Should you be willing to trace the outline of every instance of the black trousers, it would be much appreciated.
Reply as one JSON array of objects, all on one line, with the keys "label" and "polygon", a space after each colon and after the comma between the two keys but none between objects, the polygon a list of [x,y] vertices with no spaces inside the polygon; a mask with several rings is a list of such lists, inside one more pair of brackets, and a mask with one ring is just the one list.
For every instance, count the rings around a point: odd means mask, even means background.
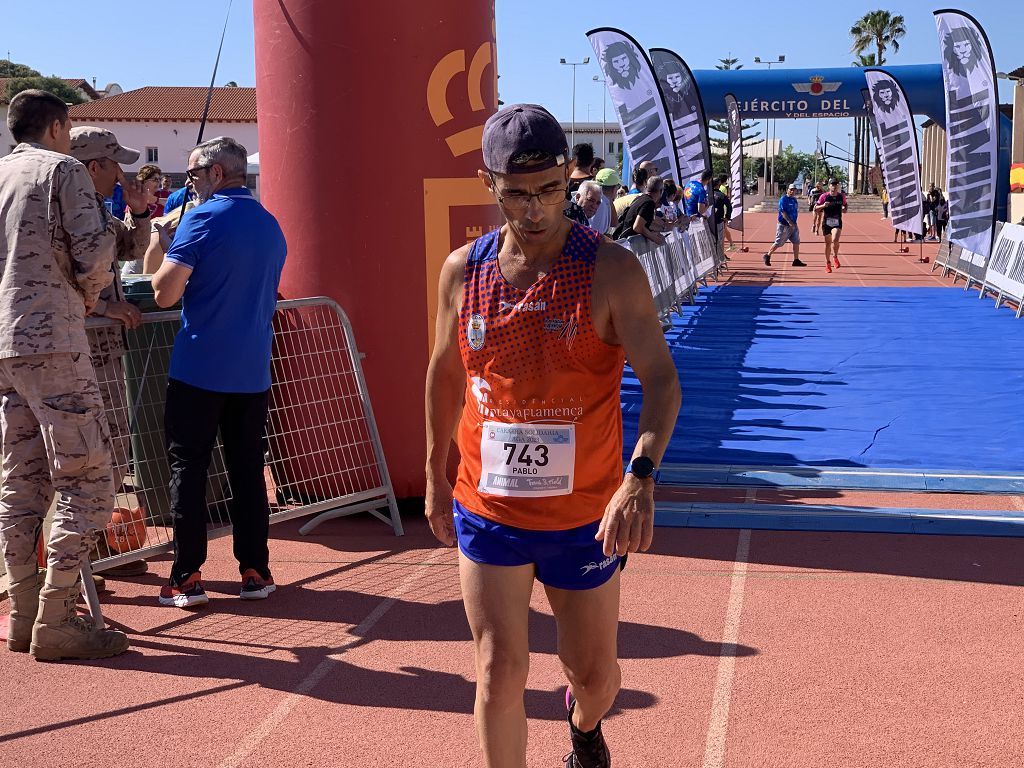
[{"label": "black trousers", "polygon": [[264,579],[270,576],[268,564],[269,507],[264,476],[264,452],[269,390],[261,393],[220,393],[192,386],[171,378],[168,383],[165,414],[165,432],[171,476],[169,488],[173,521],[175,557],[171,573],[171,583],[180,584],[201,567],[207,558],[207,517],[206,490],[208,470],[219,427],[232,496],[228,511],[233,527],[233,551],[241,573],[250,568],[257,570]]}]

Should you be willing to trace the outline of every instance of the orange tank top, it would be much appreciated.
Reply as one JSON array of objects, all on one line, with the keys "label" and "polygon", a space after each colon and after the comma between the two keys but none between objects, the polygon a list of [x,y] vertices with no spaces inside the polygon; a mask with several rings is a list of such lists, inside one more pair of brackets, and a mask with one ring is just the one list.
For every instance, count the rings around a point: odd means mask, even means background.
[{"label": "orange tank top", "polygon": [[525,291],[514,287],[502,276],[497,258],[498,230],[476,240],[467,259],[459,327],[460,350],[467,376],[465,402],[456,437],[461,456],[454,496],[468,510],[498,523],[531,530],[565,530],[598,521],[621,480],[623,470],[620,389],[624,363],[623,348],[606,344],[596,334],[591,315],[591,291],[600,234],[573,222],[562,254],[551,270]]}]

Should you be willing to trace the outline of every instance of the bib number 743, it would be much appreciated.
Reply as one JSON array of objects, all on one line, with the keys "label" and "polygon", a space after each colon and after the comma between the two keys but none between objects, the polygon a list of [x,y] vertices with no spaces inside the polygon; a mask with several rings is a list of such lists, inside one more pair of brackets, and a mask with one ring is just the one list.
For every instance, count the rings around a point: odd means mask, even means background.
[{"label": "bib number 743", "polygon": [[575,461],[575,425],[513,424],[486,422],[482,425],[481,448],[481,475],[478,488],[479,492],[493,495],[533,497],[564,495],[572,492]]}]

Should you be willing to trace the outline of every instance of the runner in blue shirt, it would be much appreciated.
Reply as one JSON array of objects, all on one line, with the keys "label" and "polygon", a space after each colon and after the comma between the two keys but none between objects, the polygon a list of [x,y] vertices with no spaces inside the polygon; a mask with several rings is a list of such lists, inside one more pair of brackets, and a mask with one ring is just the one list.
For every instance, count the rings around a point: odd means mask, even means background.
[{"label": "runner in blue shirt", "polygon": [[762,256],[766,266],[771,266],[771,255],[787,241],[792,242],[794,255],[792,265],[800,267],[807,265],[799,259],[799,251],[800,239],[797,221],[799,209],[798,190],[795,183],[790,183],[786,194],[780,197],[778,205],[778,220],[775,240],[769,251]]}]

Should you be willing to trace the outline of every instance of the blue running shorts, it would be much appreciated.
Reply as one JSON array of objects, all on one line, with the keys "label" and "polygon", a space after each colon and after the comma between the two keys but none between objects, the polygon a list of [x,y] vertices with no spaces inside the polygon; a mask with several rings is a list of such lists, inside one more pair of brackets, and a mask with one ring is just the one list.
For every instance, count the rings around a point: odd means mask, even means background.
[{"label": "blue running shorts", "polygon": [[599,526],[599,521],[576,528],[559,531],[537,531],[518,528],[493,522],[471,512],[457,501],[453,501],[454,525],[460,550],[466,557],[477,563],[500,566],[535,565],[535,577],[545,585],[558,589],[573,590],[593,589],[607,582],[617,570],[624,566],[625,560],[616,555],[605,557],[601,543],[594,539]]}]

